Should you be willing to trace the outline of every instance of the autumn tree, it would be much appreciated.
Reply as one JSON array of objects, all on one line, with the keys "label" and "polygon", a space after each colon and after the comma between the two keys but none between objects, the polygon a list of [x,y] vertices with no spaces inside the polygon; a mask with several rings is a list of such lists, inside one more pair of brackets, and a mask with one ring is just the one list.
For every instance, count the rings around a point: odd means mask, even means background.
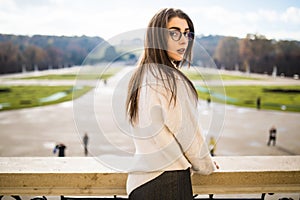
[{"label": "autumn tree", "polygon": [[271,59],[274,58],[274,48],[273,41],[271,40],[266,39],[266,37],[262,35],[254,34],[247,34],[246,38],[240,40],[239,45],[239,49],[240,59],[242,60],[243,64],[243,69],[246,71],[260,73],[268,72],[272,71],[272,68],[275,64],[274,60]]},{"label": "autumn tree", "polygon": [[25,49],[23,53],[24,57],[24,63],[26,66],[27,70],[31,71],[34,70],[35,66],[42,68],[46,66],[47,55],[45,51],[43,49],[36,46],[30,45],[28,45]]},{"label": "autumn tree", "polygon": [[47,64],[48,68],[50,67],[54,68],[58,68],[59,65],[64,62],[64,52],[60,49],[56,47],[52,46],[49,46],[45,48],[45,50],[47,53]]},{"label": "autumn tree", "polygon": [[233,70],[235,67],[239,62],[239,46],[238,39],[234,37],[224,37],[217,45],[214,57],[220,65],[224,66],[225,68],[226,69]]},{"label": "autumn tree", "polygon": [[21,66],[22,56],[17,45],[13,44],[10,40],[9,42],[1,42],[0,45],[0,72],[1,74],[6,73],[21,72]]},{"label": "autumn tree", "polygon": [[278,70],[278,74],[283,74],[289,76],[293,76],[294,74],[298,74],[299,76],[300,70],[300,43],[296,41],[280,41],[276,43],[275,48],[275,56],[276,65]]}]

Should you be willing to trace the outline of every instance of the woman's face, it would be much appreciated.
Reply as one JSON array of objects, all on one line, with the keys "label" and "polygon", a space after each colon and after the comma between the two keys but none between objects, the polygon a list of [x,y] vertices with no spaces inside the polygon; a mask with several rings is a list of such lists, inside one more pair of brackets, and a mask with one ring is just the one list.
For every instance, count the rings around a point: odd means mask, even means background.
[{"label": "woman's face", "polygon": [[185,52],[188,46],[189,39],[188,41],[188,39],[189,27],[186,20],[178,17],[175,17],[171,18],[167,25],[167,28],[169,32],[168,36],[167,47],[167,53],[170,59],[177,61],[181,61],[184,57]]}]

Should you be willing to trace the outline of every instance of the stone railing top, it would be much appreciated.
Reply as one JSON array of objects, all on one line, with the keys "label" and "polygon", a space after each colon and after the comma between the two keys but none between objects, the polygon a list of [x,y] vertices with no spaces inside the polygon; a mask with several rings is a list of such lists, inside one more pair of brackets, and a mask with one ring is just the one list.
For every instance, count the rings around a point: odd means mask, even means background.
[{"label": "stone railing top", "polygon": [[[119,172],[102,163],[99,159],[92,157],[0,157],[0,173],[70,173],[117,173]],[[257,172],[272,171],[300,171],[300,156],[236,156],[232,157],[214,157],[213,159],[220,165],[220,169],[215,173],[222,172],[252,172],[259,171]]]},{"label": "stone railing top", "polygon": [[[9,195],[15,194],[22,195],[95,195],[99,196],[112,195],[126,195],[126,182],[127,174],[124,172],[119,172],[109,168],[93,157],[66,157],[62,158],[56,157],[0,157],[0,194]],[[294,193],[300,191],[300,156],[239,156],[235,157],[216,157],[212,158],[219,164],[220,169],[208,176],[197,174],[193,174],[192,178],[193,190],[195,194],[230,194],[237,193],[241,194],[256,193]]]}]

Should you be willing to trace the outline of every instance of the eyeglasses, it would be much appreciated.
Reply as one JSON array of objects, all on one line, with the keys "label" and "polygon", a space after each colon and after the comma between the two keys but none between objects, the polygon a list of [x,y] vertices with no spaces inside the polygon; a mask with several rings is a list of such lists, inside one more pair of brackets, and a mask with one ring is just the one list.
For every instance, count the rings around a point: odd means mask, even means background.
[{"label": "eyeglasses", "polygon": [[178,30],[169,30],[169,33],[171,37],[174,41],[179,41],[181,39],[182,35],[190,41],[192,41],[194,38],[194,33],[190,32],[183,32],[183,33]]}]

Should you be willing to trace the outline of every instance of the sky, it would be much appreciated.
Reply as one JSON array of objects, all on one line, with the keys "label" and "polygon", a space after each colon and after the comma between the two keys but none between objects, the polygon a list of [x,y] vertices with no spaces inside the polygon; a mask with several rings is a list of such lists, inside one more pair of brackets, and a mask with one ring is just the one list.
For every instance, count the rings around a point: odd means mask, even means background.
[{"label": "sky", "polygon": [[300,0],[250,0],[246,1],[242,0],[103,0],[0,0],[0,34],[31,35],[83,36],[98,36],[107,40],[125,32],[146,28],[149,21],[156,12],[163,8],[169,7],[181,9],[188,14],[194,23],[195,29],[197,35],[217,35],[232,36],[242,38],[248,33],[264,35],[269,39],[284,40],[300,40]]}]

